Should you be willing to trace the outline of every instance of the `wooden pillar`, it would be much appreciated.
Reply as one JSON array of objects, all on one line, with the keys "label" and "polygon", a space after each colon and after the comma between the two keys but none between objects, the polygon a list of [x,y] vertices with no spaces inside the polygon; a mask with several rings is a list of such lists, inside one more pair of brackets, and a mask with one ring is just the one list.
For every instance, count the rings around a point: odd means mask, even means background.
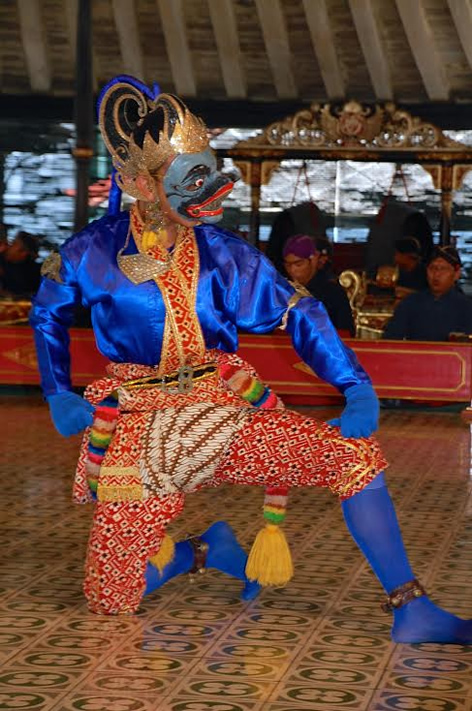
[{"label": "wooden pillar", "polygon": [[440,244],[444,246],[450,244],[451,240],[451,221],[452,213],[453,191],[453,168],[451,164],[443,164],[441,172],[441,207],[440,230]]},{"label": "wooden pillar", "polygon": [[249,238],[250,243],[257,247],[259,246],[260,218],[260,206],[261,184],[261,161],[255,161],[250,163],[250,177],[251,199],[250,227]]},{"label": "wooden pillar", "polygon": [[78,5],[77,30],[76,65],[75,123],[76,127],[76,145],[73,152],[76,162],[76,194],[74,228],[76,232],[88,224],[88,198],[90,161],[93,155],[93,135],[94,129],[93,106],[92,37],[91,0],[79,0]]}]

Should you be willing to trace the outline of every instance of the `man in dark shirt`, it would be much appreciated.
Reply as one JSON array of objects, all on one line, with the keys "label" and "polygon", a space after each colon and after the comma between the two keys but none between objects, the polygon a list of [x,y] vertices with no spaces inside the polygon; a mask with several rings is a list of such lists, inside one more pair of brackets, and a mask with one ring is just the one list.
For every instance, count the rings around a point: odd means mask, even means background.
[{"label": "man in dark shirt", "polygon": [[40,280],[40,266],[36,261],[38,253],[38,239],[33,235],[24,231],[20,231],[2,253],[0,259],[0,290],[3,295],[29,298],[38,290]]},{"label": "man in dark shirt", "polygon": [[283,261],[284,267],[290,279],[306,287],[310,293],[324,305],[333,324],[338,330],[347,332],[346,335],[355,335],[355,328],[351,308],[345,291],[338,282],[332,272],[325,268],[320,270],[320,254],[313,239],[307,235],[294,235],[288,239],[283,248]]},{"label": "man in dark shirt", "polygon": [[428,287],[425,264],[422,260],[421,245],[418,239],[414,237],[404,237],[396,241],[395,246],[395,263],[399,271],[396,289],[396,294],[397,298],[403,298],[412,292],[424,290]]},{"label": "man in dark shirt", "polygon": [[335,280],[337,283],[337,278],[333,266],[333,246],[329,239],[321,235],[313,237],[313,239],[317,252],[319,252],[317,274],[318,278],[322,276],[329,280]]},{"label": "man in dark shirt", "polygon": [[461,262],[457,250],[452,247],[436,247],[430,256],[427,267],[428,289],[408,295],[397,307],[384,332],[384,338],[429,341],[447,341],[453,331],[472,335],[472,300],[456,288],[456,283],[460,276]]}]

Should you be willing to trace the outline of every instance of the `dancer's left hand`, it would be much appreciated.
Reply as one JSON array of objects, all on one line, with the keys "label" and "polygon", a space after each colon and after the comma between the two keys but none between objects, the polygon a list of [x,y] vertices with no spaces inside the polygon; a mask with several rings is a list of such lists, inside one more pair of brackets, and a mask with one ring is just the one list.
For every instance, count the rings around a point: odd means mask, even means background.
[{"label": "dancer's left hand", "polygon": [[372,386],[368,384],[360,384],[352,386],[345,391],[346,405],[340,417],[330,420],[328,424],[340,427],[342,436],[349,438],[369,437],[374,432],[378,429],[378,422],[380,409],[378,399]]}]

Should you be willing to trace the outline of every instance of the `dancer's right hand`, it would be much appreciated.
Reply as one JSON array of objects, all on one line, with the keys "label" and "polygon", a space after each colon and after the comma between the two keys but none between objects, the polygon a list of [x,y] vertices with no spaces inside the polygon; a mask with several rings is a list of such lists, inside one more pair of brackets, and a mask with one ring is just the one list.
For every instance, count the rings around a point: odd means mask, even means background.
[{"label": "dancer's right hand", "polygon": [[79,395],[69,391],[51,395],[46,398],[50,409],[50,412],[53,423],[59,433],[65,437],[77,434],[93,423],[94,406]]}]

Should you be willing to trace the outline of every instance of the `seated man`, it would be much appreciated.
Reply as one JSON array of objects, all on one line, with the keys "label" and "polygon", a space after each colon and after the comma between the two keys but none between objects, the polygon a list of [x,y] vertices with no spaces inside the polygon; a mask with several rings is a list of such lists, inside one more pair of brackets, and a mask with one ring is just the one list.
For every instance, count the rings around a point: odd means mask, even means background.
[{"label": "seated man", "polygon": [[422,260],[421,247],[420,242],[414,237],[404,237],[397,240],[395,244],[395,252],[394,259],[399,271],[395,293],[397,298],[401,299],[413,292],[424,290],[428,287],[425,265]]},{"label": "seated man", "polygon": [[0,254],[1,254],[5,251],[8,246],[7,234],[7,230],[5,225],[4,223],[0,223]]},{"label": "seated man", "polygon": [[40,280],[40,266],[36,261],[38,254],[38,241],[36,236],[24,231],[19,231],[11,243],[6,248],[1,255],[0,269],[1,291],[5,295],[20,297],[30,297],[38,291]]},{"label": "seated man", "polygon": [[457,250],[451,246],[434,248],[427,265],[427,275],[428,289],[410,294],[397,307],[384,332],[384,338],[391,339],[421,340],[428,341],[447,341],[453,331],[472,335],[472,300],[458,289],[456,284],[461,272],[461,262]]},{"label": "seated man", "polygon": [[284,266],[291,280],[302,285],[317,299],[323,303],[334,326],[341,331],[346,331],[349,335],[354,336],[355,328],[349,301],[345,291],[331,272],[320,268],[320,254],[313,239],[307,235],[294,235],[287,240],[283,250]]},{"label": "seated man", "polygon": [[321,235],[313,237],[316,249],[319,253],[317,277],[321,277],[323,276],[327,279],[336,280],[336,274],[333,267],[333,246],[329,239]]}]

